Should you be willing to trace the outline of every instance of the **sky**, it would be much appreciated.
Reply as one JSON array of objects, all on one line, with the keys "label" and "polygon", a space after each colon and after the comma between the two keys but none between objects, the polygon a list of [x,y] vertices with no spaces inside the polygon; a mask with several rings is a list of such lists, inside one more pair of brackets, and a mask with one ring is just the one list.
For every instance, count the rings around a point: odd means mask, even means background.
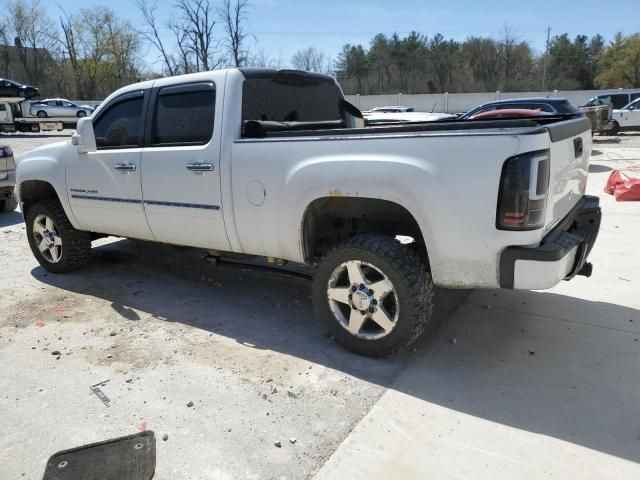
[{"label": "sky", "polygon": [[[249,16],[249,29],[255,36],[255,44],[273,58],[280,59],[282,66],[288,66],[292,55],[300,48],[315,47],[334,59],[345,43],[368,45],[375,33],[406,34],[413,30],[431,36],[440,31],[446,38],[463,40],[470,35],[492,36],[498,38],[507,24],[519,39],[529,41],[537,51],[544,52],[547,27],[551,27],[551,35],[567,33],[572,37],[578,34],[593,35],[600,32],[608,41],[618,31],[628,34],[640,31],[638,20],[640,12],[640,0],[615,0],[615,11],[622,14],[613,15],[610,7],[601,0],[538,0],[534,2],[486,0],[397,0],[393,1],[371,0],[251,0],[252,5]],[[58,16],[61,8],[71,15],[84,6],[106,4],[136,26],[140,26],[140,17],[133,0],[43,0],[51,15]],[[170,19],[175,0],[158,0],[160,18],[165,21]],[[144,52],[146,57],[153,64],[155,52]]]}]

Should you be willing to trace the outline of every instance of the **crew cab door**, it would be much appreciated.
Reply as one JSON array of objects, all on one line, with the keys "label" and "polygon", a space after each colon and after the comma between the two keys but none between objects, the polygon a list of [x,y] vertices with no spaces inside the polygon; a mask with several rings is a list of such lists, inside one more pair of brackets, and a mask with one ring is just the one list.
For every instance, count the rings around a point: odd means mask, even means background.
[{"label": "crew cab door", "polygon": [[220,174],[220,147],[222,108],[221,99],[216,100],[216,84],[212,81],[173,85],[169,78],[165,86],[159,80],[150,100],[146,141],[146,147],[142,154],[142,188],[147,219],[156,240],[167,243],[223,250],[230,250],[222,214]]},{"label": "crew cab door", "polygon": [[623,127],[640,127],[640,99],[630,104],[624,109],[620,111],[621,113],[619,124]]},{"label": "crew cab door", "polygon": [[124,94],[110,102],[93,121],[93,126],[97,150],[86,153],[78,154],[75,159],[69,161],[66,172],[68,193],[73,214],[84,230],[143,239],[153,239],[144,212],[140,175],[140,161],[144,128],[144,114],[149,92],[141,90]]}]

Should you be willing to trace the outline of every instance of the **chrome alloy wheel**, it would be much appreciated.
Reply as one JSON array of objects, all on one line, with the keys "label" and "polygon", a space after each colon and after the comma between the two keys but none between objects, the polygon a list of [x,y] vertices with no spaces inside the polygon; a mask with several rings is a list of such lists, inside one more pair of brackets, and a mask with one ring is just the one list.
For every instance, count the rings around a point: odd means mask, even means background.
[{"label": "chrome alloy wheel", "polygon": [[58,231],[52,219],[46,215],[41,214],[36,217],[33,226],[33,235],[39,251],[48,262],[53,263],[58,263],[62,257],[62,240]]},{"label": "chrome alloy wheel", "polygon": [[353,335],[362,339],[373,340],[384,337],[390,333],[396,325],[399,317],[399,303],[395,289],[389,278],[378,268],[371,264],[356,260],[350,260],[339,265],[332,273],[328,281],[327,293],[330,309],[339,324]]}]

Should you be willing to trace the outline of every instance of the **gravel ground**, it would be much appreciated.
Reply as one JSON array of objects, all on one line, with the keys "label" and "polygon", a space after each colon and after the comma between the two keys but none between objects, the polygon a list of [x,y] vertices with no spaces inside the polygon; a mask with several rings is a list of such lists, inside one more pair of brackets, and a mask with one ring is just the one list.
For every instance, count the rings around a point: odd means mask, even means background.
[{"label": "gravel ground", "polygon": [[57,132],[26,133],[6,134],[0,133],[0,144],[9,145],[13,150],[16,157],[32,149],[55,142],[67,140],[73,132],[72,130],[64,130]]},{"label": "gravel ground", "polygon": [[[371,360],[349,354],[325,336],[313,318],[309,281],[281,273],[268,273],[242,265],[210,265],[195,251],[108,238],[95,243],[95,260],[87,268],[69,275],[48,275],[37,263],[28,248],[21,214],[14,212],[0,217],[0,362],[5,366],[0,373],[0,448],[0,460],[5,478],[41,478],[48,457],[60,450],[149,429],[157,434],[157,479],[309,478],[326,460],[416,354],[383,360]],[[595,138],[593,161],[599,168],[624,168],[626,162],[617,154],[640,147],[640,135]],[[32,148],[66,138],[66,133],[0,135],[0,143],[10,144],[17,156]],[[102,389],[112,402],[107,408],[88,388],[109,379]],[[435,336],[435,344],[449,341]]]},{"label": "gravel ground", "polygon": [[[108,238],[94,243],[95,260],[88,267],[69,275],[49,275],[37,263],[28,248],[22,216],[18,211],[0,216],[0,363],[6,367],[0,373],[0,446],[1,478],[42,478],[47,457],[60,450],[149,429],[157,435],[157,479],[308,478],[326,460],[407,363],[407,357],[376,361],[351,354],[324,336],[312,313],[310,280],[236,265],[211,266],[196,251]],[[66,138],[72,132],[0,136],[0,143],[10,144],[17,156],[30,149]],[[109,379],[102,389],[112,402],[107,409],[88,387]]]}]

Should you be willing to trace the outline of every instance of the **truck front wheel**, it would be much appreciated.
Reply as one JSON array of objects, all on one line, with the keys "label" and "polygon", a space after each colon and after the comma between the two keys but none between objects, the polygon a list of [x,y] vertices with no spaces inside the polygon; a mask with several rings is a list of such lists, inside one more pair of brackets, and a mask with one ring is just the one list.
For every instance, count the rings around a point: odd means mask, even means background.
[{"label": "truck front wheel", "polygon": [[86,264],[90,257],[91,245],[91,238],[88,232],[78,231],[72,226],[59,202],[55,200],[44,200],[33,205],[29,208],[26,218],[26,227],[28,240],[31,250],[42,267],[53,273],[65,273],[76,269]]},{"label": "truck front wheel", "polygon": [[391,354],[412,343],[425,329],[433,313],[434,288],[427,263],[415,249],[401,244],[392,237],[375,234],[368,234],[351,238],[338,244],[322,259],[315,274],[313,292],[316,313],[327,323],[327,329],[339,343],[355,353],[376,357]]}]

